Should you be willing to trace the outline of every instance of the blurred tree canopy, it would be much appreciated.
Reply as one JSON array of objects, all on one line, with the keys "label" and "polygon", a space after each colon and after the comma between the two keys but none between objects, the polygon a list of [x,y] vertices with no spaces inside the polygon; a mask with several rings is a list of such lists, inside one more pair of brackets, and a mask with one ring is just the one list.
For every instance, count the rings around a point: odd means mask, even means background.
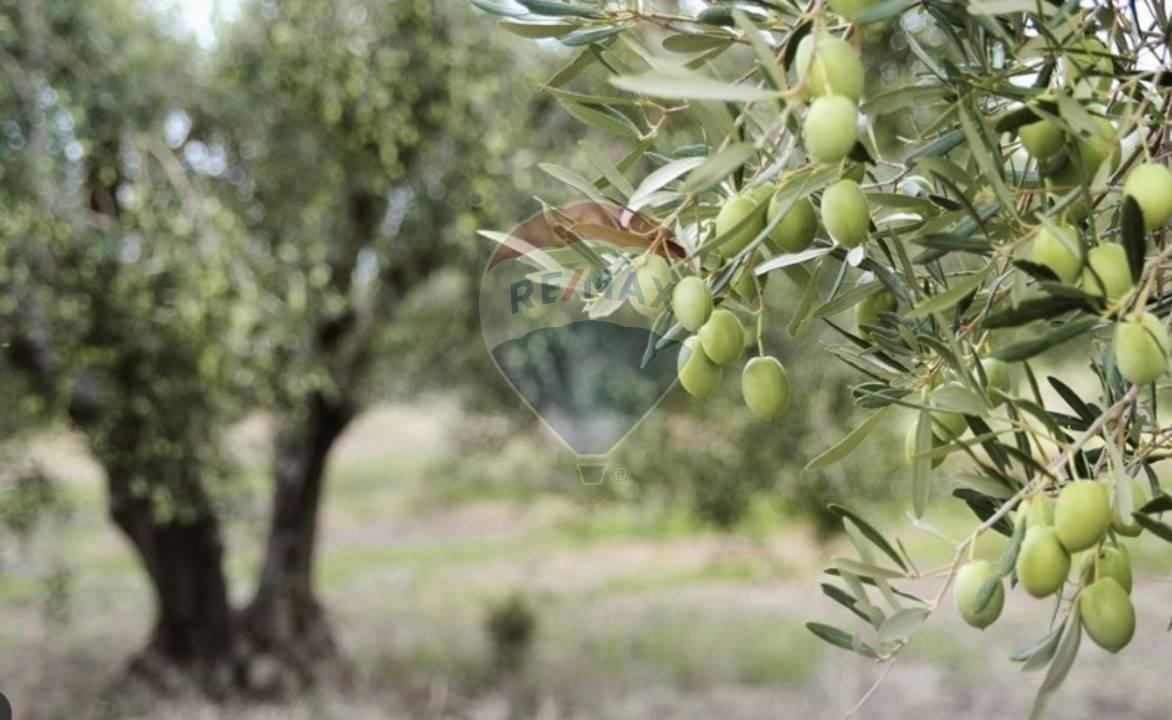
[{"label": "blurred tree canopy", "polygon": [[[84,5],[7,2],[0,9],[5,80],[0,89],[4,117],[0,200],[4,261],[0,274],[0,311],[4,340],[4,392],[21,419],[6,421],[6,437],[65,416],[84,433],[107,474],[111,515],[140,555],[155,588],[159,614],[150,644],[131,668],[165,686],[176,668],[216,693],[241,685],[272,692],[307,683],[335,652],[331,631],[312,592],[312,567],[323,469],[333,442],[364,404],[376,373],[396,373],[394,361],[375,366],[375,354],[400,308],[441,262],[468,269],[475,255],[460,254],[453,239],[514,209],[506,189],[513,159],[535,125],[525,93],[535,55],[510,51],[459,17],[467,11],[430,2],[247,2],[209,59],[173,34],[142,2],[102,0]],[[216,480],[224,476],[222,430],[245,410],[268,406],[282,424],[274,454],[274,511],[267,556],[254,598],[241,614],[231,608],[225,579]],[[257,676],[258,657],[276,662],[285,672]],[[471,327],[471,302],[460,322]]]}]

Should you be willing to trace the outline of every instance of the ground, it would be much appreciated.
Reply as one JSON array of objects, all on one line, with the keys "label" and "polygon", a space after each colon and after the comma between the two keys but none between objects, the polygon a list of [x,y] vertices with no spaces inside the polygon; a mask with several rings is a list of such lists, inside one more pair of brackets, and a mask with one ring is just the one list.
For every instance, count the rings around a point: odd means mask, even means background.
[{"label": "ground", "polygon": [[[70,518],[41,528],[31,541],[0,551],[0,690],[12,699],[18,720],[72,720],[83,717],[226,718],[410,718],[639,720],[667,718],[740,720],[843,717],[879,676],[880,667],[821,643],[803,628],[811,618],[852,628],[851,617],[821,596],[820,568],[833,554],[850,552],[841,542],[820,546],[806,527],[764,504],[741,534],[727,535],[698,528],[683,509],[595,502],[589,492],[500,492],[486,468],[485,493],[466,480],[441,476],[470,421],[452,401],[434,399],[371,412],[347,433],[331,464],[319,581],[343,645],[354,662],[355,678],[347,688],[330,687],[293,705],[215,708],[193,699],[143,705],[140,699],[112,697],[108,689],[126,657],[144,641],[152,602],[138,568],[102,511],[101,477],[73,437],[60,433],[37,440],[32,449],[65,484],[74,507]],[[954,720],[1026,717],[1041,675],[1021,672],[1006,657],[1042,634],[1051,606],[1013,592],[1003,620],[982,634],[958,622],[948,597],[857,718],[944,717]],[[1116,658],[1086,643],[1068,681],[1050,703],[1050,717],[1168,718],[1172,689],[1165,679],[1172,657],[1168,621],[1172,557],[1157,541],[1146,541],[1138,554],[1137,602],[1140,628],[1134,643]],[[235,596],[246,598],[264,528],[265,496],[249,487],[263,485],[268,423],[258,417],[241,425],[231,439],[245,472],[233,488],[230,572]],[[531,655],[519,677],[500,676],[484,629],[486,612],[511,593],[523,592],[535,609],[539,623]],[[952,553],[947,543],[916,530],[894,509],[877,511],[926,568],[942,562]],[[557,450],[549,438],[529,437],[499,451],[502,458]],[[931,519],[947,536],[961,537],[967,518],[938,511]],[[572,464],[566,464],[564,484],[576,483]],[[929,582],[913,591],[934,593]],[[981,552],[996,554],[993,539]]]}]

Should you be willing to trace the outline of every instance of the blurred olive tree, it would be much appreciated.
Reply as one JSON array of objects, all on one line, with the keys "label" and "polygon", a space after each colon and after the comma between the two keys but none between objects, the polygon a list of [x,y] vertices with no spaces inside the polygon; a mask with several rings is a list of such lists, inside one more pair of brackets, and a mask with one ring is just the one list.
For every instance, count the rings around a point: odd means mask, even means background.
[{"label": "blurred olive tree", "polygon": [[[107,475],[111,516],[136,549],[154,586],[159,615],[148,647],[131,666],[139,675],[163,684],[186,676],[218,694],[240,687],[273,692],[309,683],[337,650],[313,589],[313,561],[323,470],[332,444],[395,364],[375,362],[409,297],[441,264],[470,271],[477,253],[460,253],[454,237],[520,210],[506,204],[523,193],[505,192],[515,160],[543,131],[527,96],[534,53],[509,51],[463,17],[468,10],[432,2],[249,2],[210,56],[179,40],[142,3],[126,0],[48,6],[14,0],[0,4],[0,42],[3,55],[0,226],[5,261],[0,274],[4,398],[24,419],[4,425],[6,436],[64,417],[84,433]],[[274,408],[282,425],[274,455],[273,517],[267,553],[254,597],[239,615],[230,602],[224,571],[218,484],[226,469],[220,435],[229,421],[258,406]],[[469,301],[458,316],[463,328],[472,327],[473,307]]]}]

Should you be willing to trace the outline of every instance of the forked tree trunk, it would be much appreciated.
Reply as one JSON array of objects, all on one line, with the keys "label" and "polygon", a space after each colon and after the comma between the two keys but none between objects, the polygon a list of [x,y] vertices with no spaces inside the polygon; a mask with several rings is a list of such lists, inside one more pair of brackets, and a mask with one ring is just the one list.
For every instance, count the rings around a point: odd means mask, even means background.
[{"label": "forked tree trunk", "polygon": [[158,522],[149,498],[133,493],[129,474],[108,465],[110,494],[109,505],[111,517],[135,548],[150,578],[155,597],[156,621],[146,648],[130,662],[130,677],[144,680],[163,693],[197,689],[222,697],[237,683],[234,625],[222,564],[223,550],[219,523],[202,493],[184,500],[191,515],[189,519]]},{"label": "forked tree trunk", "polygon": [[325,466],[331,448],[354,415],[353,409],[314,393],[304,416],[292,426],[279,431],[275,445],[273,507],[264,565],[255,596],[243,614],[243,631],[253,657],[254,676],[249,684],[257,691],[279,693],[297,690],[314,683],[326,665],[338,659],[337,647],[329,621],[314,592],[313,572]]}]

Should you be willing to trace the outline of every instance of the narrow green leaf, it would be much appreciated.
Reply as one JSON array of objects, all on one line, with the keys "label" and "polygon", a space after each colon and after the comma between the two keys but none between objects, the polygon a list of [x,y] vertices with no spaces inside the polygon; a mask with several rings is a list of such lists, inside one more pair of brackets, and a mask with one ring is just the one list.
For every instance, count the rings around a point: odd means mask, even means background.
[{"label": "narrow green leaf", "polygon": [[706,34],[679,34],[669,36],[663,40],[662,45],[665,49],[675,53],[688,54],[710,50],[714,48],[727,46],[733,42],[734,38],[728,35]]},{"label": "narrow green leaf", "polygon": [[1133,281],[1138,282],[1143,270],[1146,247],[1142,214],[1135,199],[1129,195],[1124,195],[1121,207],[1121,227],[1122,243],[1125,248]]},{"label": "narrow green leaf", "polygon": [[566,110],[572,116],[584,124],[614,135],[637,140],[641,138],[637,129],[609,114],[590,106],[558,97],[558,101]]},{"label": "narrow green leaf", "polygon": [[1065,680],[1078,654],[1081,638],[1081,620],[1078,613],[1072,611],[1067,621],[1065,633],[1063,634],[1031,710],[1030,720],[1037,720],[1042,717],[1048,698]]},{"label": "narrow green leaf", "polygon": [[890,557],[902,570],[907,571],[907,566],[895,550],[878,530],[856,513],[841,505],[831,503],[827,508],[841,518],[850,519],[864,536],[865,536],[882,551]]},{"label": "narrow green leaf", "polygon": [[719,153],[710,156],[697,168],[691,173],[680,190],[685,193],[694,193],[706,190],[720,182],[738,169],[756,153],[755,147],[747,143],[737,143],[729,146]]},{"label": "narrow green leaf", "polygon": [[602,12],[596,8],[584,5],[556,0],[515,0],[535,14],[550,16],[570,16],[592,18],[603,18]]},{"label": "narrow green leaf", "polygon": [[1160,521],[1150,517],[1146,514],[1142,512],[1133,512],[1132,516],[1141,527],[1149,531],[1158,537],[1168,542],[1172,543],[1172,527]]},{"label": "narrow green leaf", "polygon": [[625,75],[612,77],[610,80],[616,87],[647,96],[674,99],[716,100],[734,102],[748,102],[775,98],[777,92],[759,88],[746,84],[732,84],[694,73],[684,74],[651,72],[640,75]]},{"label": "narrow green leaf", "polygon": [[546,23],[510,20],[502,20],[498,24],[508,31],[519,36],[531,39],[539,39],[557,37],[569,33],[579,26],[570,22],[562,22]]},{"label": "narrow green leaf", "polygon": [[1081,298],[1062,296],[1045,296],[1036,298],[1030,298],[1021,302],[1015,307],[1009,307],[993,312],[986,316],[982,322],[983,327],[991,329],[995,328],[1016,327],[1035,320],[1050,319],[1075,310],[1090,310],[1089,305]]},{"label": "narrow green leaf", "polygon": [[912,493],[913,501],[913,514],[920,519],[926,511],[930,495],[931,486],[930,482],[931,460],[926,454],[932,447],[932,420],[931,413],[926,410],[921,410],[917,419],[915,450],[916,456],[913,461]]},{"label": "narrow green leaf", "polygon": [[992,265],[987,265],[982,269],[955,283],[946,290],[931,296],[922,301],[906,314],[907,318],[914,319],[925,317],[933,313],[947,310],[975,291],[987,278],[993,269]]},{"label": "narrow green leaf", "polygon": [[1040,337],[1011,345],[995,352],[992,356],[1005,362],[1017,362],[1030,358],[1058,345],[1080,336],[1088,332],[1098,324],[1099,320],[1093,317],[1072,320],[1051,330]]},{"label": "narrow green leaf", "polygon": [[806,625],[807,629],[815,635],[828,643],[851,652],[856,652],[853,636],[843,630],[824,624],[809,621]]},{"label": "narrow green leaf", "polygon": [[745,37],[756,54],[758,64],[772,87],[777,90],[782,90],[785,86],[783,75],[771,48],[760,31],[741,10],[734,9],[733,14],[734,21]]},{"label": "narrow green leaf", "polygon": [[595,202],[606,203],[610,201],[598,191],[591,182],[572,170],[550,163],[540,163],[538,167],[548,174],[578,190]]},{"label": "narrow green leaf", "polygon": [[812,470],[835,464],[849,455],[870,433],[882,420],[891,408],[883,408],[870,416],[861,423],[836,444],[813,459],[806,465],[805,470]]}]

